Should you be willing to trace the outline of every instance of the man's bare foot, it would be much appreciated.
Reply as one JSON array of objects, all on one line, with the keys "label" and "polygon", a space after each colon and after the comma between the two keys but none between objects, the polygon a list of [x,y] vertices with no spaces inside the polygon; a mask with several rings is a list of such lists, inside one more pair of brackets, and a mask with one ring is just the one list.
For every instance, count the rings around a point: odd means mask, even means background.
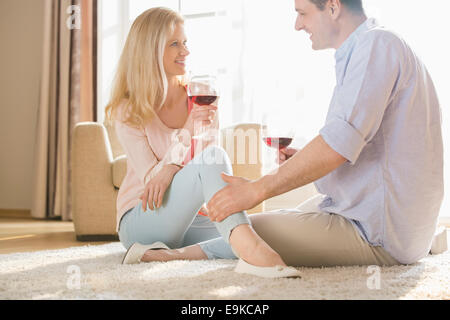
[{"label": "man's bare foot", "polygon": [[240,225],[233,230],[230,236],[230,243],[234,251],[238,253],[239,257],[248,263],[257,266],[266,267],[270,267],[278,265],[285,266],[286,265],[278,253],[273,250],[263,239],[259,237],[257,233],[252,229],[250,225],[244,224],[245,225]]},{"label": "man's bare foot", "polygon": [[164,250],[166,249],[158,250],[147,250],[143,257],[141,258],[141,262],[163,261],[182,260],[207,260],[208,258],[199,245],[194,245],[183,248],[177,249]]}]

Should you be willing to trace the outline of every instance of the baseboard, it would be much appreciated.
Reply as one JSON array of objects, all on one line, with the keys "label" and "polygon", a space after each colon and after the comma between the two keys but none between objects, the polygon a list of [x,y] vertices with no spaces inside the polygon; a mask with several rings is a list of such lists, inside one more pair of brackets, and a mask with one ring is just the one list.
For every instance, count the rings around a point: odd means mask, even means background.
[{"label": "baseboard", "polygon": [[30,219],[32,218],[31,214],[31,210],[19,209],[0,209],[0,218],[7,218],[26,219]]},{"label": "baseboard", "polygon": [[95,242],[114,241],[119,241],[119,238],[117,234],[115,235],[77,235],[76,237],[77,241],[84,242]]}]

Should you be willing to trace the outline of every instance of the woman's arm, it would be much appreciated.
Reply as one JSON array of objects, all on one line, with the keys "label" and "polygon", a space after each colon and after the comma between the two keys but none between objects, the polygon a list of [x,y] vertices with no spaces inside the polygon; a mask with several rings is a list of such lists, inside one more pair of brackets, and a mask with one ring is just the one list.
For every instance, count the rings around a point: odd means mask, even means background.
[{"label": "woman's arm", "polygon": [[149,144],[147,134],[142,130],[131,127],[116,119],[115,126],[116,134],[125,152],[134,171],[143,185],[147,185],[149,181],[155,177],[166,165],[174,165],[182,167],[182,162],[190,147],[190,139],[186,139],[180,131],[176,131],[172,137],[172,142],[163,158],[159,161],[153,151]]},{"label": "woman's arm", "polygon": [[214,116],[210,125],[208,125],[209,130],[208,135],[209,133],[209,139],[207,139],[201,140],[201,143],[197,143],[195,147],[195,155],[199,154],[208,147],[210,146],[219,145],[220,141],[220,129],[219,116],[218,111],[215,111]]},{"label": "woman's arm", "polygon": [[137,176],[144,186],[149,181],[151,171],[159,162],[148,142],[147,137],[143,131],[129,126],[118,120],[115,119],[114,126],[117,137],[121,145],[124,150],[130,165]]},{"label": "woman's arm", "polygon": [[191,146],[191,136],[185,129],[179,129],[173,132],[172,139],[172,143],[167,150],[166,153],[159,163],[153,168],[149,175],[149,179],[154,178],[160,171],[164,167],[168,165],[175,165],[180,169],[184,167],[184,160],[188,154],[190,150]]},{"label": "woman's arm", "polygon": [[145,187],[143,194],[140,198],[142,201],[142,208],[145,212],[147,205],[152,210],[161,207],[163,200],[165,192],[172,182],[174,176],[180,169],[180,167],[173,165],[165,165],[156,175],[156,176],[149,181]]},{"label": "woman's arm", "polygon": [[148,138],[144,131],[128,126],[117,120],[116,119],[115,126],[116,134],[125,152],[134,171],[144,186],[144,190],[141,196],[143,210],[145,211],[147,206],[152,210],[161,206],[165,192],[172,181],[174,176],[181,168],[177,163],[179,161],[174,150],[180,144],[176,140],[169,148],[163,159],[159,162],[148,142]]}]

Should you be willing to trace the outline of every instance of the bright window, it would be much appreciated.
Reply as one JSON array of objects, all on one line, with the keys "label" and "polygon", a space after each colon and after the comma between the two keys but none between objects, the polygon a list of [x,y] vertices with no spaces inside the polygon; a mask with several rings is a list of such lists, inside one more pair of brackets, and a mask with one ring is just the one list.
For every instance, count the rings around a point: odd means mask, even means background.
[{"label": "bright window", "polygon": [[[219,110],[222,127],[241,122],[260,122],[269,119],[295,125],[297,132],[296,145],[301,146],[317,135],[324,122],[335,83],[334,50],[313,51],[307,34],[294,31],[295,18],[294,1],[196,0],[100,0],[100,27],[99,99],[99,121],[103,121],[103,111],[109,97],[112,79],[119,56],[130,26],[135,17],[148,8],[162,5],[179,11],[186,17],[186,28],[191,54],[189,58],[190,67],[194,70],[201,69],[218,74],[222,82],[222,96]],[[450,119],[450,91],[447,87],[447,77],[450,71],[450,51],[447,32],[450,28],[450,21],[446,16],[450,8],[449,0],[437,0],[426,2],[422,0],[363,0],[368,15],[377,18],[379,22],[402,36],[410,45],[426,65],[434,81],[441,104],[443,120],[444,146],[450,141],[449,127]],[[450,217],[450,197],[446,197],[440,215]],[[446,190],[450,190],[450,173],[446,165],[445,172]],[[450,164],[450,152],[448,147],[445,151],[446,164]]]}]

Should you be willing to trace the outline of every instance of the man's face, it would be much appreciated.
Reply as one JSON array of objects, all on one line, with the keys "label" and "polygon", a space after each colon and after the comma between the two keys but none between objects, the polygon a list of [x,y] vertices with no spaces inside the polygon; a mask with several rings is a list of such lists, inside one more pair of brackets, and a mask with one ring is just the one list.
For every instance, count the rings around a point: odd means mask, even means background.
[{"label": "man's face", "polygon": [[323,11],[322,11],[313,3],[309,0],[295,0],[295,9],[297,12],[297,17],[295,27],[297,31],[303,30],[309,34],[312,42],[312,46],[313,50],[318,50],[330,48],[333,48],[333,39],[335,38],[334,23],[331,14],[331,10],[328,3]]}]

